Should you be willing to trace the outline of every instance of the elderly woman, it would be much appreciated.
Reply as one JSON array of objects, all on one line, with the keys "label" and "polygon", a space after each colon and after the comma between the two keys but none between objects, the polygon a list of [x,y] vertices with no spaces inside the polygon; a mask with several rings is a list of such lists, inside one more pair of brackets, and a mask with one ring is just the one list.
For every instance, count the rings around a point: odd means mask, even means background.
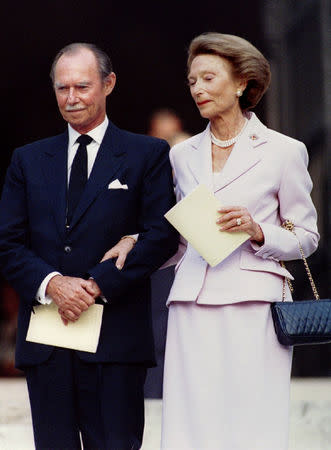
[{"label": "elderly woman", "polygon": [[[208,185],[222,205],[218,222],[220,232],[246,231],[250,238],[217,266],[211,268],[191,246],[184,243],[184,253],[177,265],[175,279],[168,299],[169,313],[164,382],[162,450],[286,450],[288,443],[289,394],[292,351],[277,342],[270,311],[270,303],[281,299],[284,276],[292,278],[279,262],[301,258],[298,243],[294,235],[280,226],[287,219],[294,221],[296,234],[307,256],[316,249],[319,237],[316,225],[316,212],[310,197],[312,183],[307,170],[308,156],[305,144],[267,128],[250,110],[255,107],[268,87],[270,79],[269,63],[253,45],[240,37],[216,33],[206,33],[195,38],[189,47],[188,64],[188,83],[192,97],[202,117],[208,119],[209,123],[204,131],[173,147],[170,156],[174,172],[177,198],[182,199],[201,183]],[[286,289],[286,300],[291,301],[291,293]]]}]

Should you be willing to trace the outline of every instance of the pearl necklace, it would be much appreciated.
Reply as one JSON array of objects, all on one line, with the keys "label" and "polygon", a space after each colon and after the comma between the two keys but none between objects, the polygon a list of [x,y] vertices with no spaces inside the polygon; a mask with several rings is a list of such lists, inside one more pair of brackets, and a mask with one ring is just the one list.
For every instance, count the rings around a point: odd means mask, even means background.
[{"label": "pearl necklace", "polygon": [[249,119],[245,118],[245,122],[242,128],[238,134],[234,137],[227,140],[221,140],[215,137],[215,136],[210,130],[211,137],[211,141],[216,145],[222,148],[226,148],[234,144],[238,139],[243,132],[246,127],[248,120]]}]

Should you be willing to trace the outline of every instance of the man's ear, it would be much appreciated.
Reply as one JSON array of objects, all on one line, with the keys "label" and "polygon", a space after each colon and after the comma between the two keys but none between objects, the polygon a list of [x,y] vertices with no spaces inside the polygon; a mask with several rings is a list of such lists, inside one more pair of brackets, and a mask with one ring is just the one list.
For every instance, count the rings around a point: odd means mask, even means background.
[{"label": "man's ear", "polygon": [[111,72],[104,80],[104,86],[106,95],[109,95],[113,90],[115,86],[116,82],[116,74],[113,72]]}]

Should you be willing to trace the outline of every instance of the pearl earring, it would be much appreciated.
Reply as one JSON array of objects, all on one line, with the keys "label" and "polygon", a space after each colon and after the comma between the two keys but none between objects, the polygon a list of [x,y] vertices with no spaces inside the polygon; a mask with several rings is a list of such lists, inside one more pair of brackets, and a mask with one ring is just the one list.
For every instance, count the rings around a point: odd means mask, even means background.
[{"label": "pearl earring", "polygon": [[243,93],[241,89],[238,89],[236,93],[237,97],[241,97]]}]

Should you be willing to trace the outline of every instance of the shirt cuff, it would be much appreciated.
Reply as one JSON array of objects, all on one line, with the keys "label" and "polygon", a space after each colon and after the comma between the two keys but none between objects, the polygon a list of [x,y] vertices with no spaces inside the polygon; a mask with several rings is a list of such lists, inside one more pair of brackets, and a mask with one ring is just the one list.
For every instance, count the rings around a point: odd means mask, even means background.
[{"label": "shirt cuff", "polygon": [[57,272],[52,272],[46,276],[42,282],[37,292],[36,297],[35,297],[38,302],[45,305],[46,304],[51,304],[52,302],[52,298],[46,294],[47,285],[52,278],[57,275],[62,275],[61,273]]}]

